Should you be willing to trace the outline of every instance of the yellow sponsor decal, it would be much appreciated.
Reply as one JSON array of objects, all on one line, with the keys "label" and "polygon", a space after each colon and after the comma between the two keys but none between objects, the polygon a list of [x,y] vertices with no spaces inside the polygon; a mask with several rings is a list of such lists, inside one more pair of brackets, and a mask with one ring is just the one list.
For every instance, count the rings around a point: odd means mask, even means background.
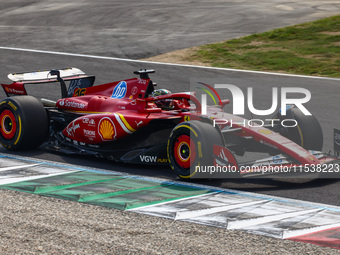
[{"label": "yellow sponsor decal", "polygon": [[128,122],[126,120],[122,114],[118,113],[117,113],[124,124],[129,131],[133,132],[137,131],[136,130],[132,128]]},{"label": "yellow sponsor decal", "polygon": [[102,139],[105,140],[113,140],[115,136],[115,129],[114,125],[110,119],[108,118],[104,118],[100,121],[99,126],[99,134],[100,134]]},{"label": "yellow sponsor decal", "polygon": [[157,163],[167,163],[168,161],[168,159],[166,158],[162,159],[158,158],[157,161]]},{"label": "yellow sponsor decal", "polygon": [[79,88],[75,91],[74,96],[77,97],[84,96],[86,93],[86,88],[82,88],[82,89]]},{"label": "yellow sponsor decal", "polygon": [[71,113],[84,114],[112,114],[112,112],[101,112],[87,111],[83,111],[69,110],[65,109],[64,111],[71,112]]},{"label": "yellow sponsor decal", "polygon": [[267,129],[261,129],[257,131],[262,134],[270,134],[273,132]]},{"label": "yellow sponsor decal", "polygon": [[184,116],[184,121],[190,121],[190,116],[186,116],[188,115]]}]

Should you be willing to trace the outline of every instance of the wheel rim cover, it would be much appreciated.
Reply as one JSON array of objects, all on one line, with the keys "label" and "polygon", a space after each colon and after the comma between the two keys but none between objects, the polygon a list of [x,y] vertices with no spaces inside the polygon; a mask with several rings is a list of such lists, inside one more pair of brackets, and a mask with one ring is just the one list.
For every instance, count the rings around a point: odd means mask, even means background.
[{"label": "wheel rim cover", "polygon": [[180,135],[176,140],[174,146],[174,153],[175,159],[178,165],[182,168],[188,169],[191,165],[191,162],[194,162],[196,155],[196,148],[193,142],[191,141],[190,136],[186,135]]},{"label": "wheel rim cover", "polygon": [[6,109],[6,110],[3,111],[0,116],[0,124],[1,126],[0,131],[2,136],[6,139],[11,139],[15,136],[17,123],[14,115],[12,111]]}]

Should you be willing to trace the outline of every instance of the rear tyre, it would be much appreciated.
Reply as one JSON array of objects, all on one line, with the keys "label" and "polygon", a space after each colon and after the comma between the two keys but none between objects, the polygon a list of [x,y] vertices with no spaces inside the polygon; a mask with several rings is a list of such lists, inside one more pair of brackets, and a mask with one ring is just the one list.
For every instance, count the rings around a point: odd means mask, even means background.
[{"label": "rear tyre", "polygon": [[294,106],[290,106],[287,110],[285,117],[279,112],[274,119],[280,119],[281,121],[285,120],[284,122],[286,126],[292,126],[294,125],[293,121],[289,121],[289,119],[294,119],[298,124],[294,127],[285,127],[281,125],[279,129],[279,133],[289,139],[298,144],[302,147],[308,150],[312,150],[321,151],[323,146],[323,136],[322,129],[318,120],[312,115],[306,115],[298,108]]},{"label": "rear tyre", "polygon": [[7,150],[19,150],[32,149],[40,146],[45,139],[48,133],[49,124],[48,115],[42,104],[35,98],[31,96],[18,96],[16,97],[6,98],[0,102],[0,142]]},{"label": "rear tyre", "polygon": [[223,140],[219,131],[210,124],[197,121],[191,121],[189,122],[184,122],[177,125],[172,131],[168,140],[167,150],[169,162],[171,167],[176,174],[178,176],[183,179],[194,178],[207,178],[208,174],[195,171],[197,166],[213,166],[213,144],[221,145],[223,144]]}]

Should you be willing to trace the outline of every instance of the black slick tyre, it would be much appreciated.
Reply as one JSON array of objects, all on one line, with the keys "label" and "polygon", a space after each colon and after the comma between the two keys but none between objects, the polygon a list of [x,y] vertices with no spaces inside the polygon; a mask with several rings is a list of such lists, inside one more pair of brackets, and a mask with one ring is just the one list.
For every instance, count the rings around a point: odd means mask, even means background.
[{"label": "black slick tyre", "polygon": [[172,131],[169,137],[167,147],[168,159],[171,167],[176,174],[178,176],[183,179],[194,178],[209,178],[206,173],[203,174],[197,171],[196,167],[213,166],[213,148],[214,144],[221,145],[223,144],[223,140],[219,131],[210,124],[197,121],[189,121],[178,124]]},{"label": "black slick tyre", "polygon": [[[286,113],[286,116],[282,116],[279,112],[276,118],[277,118],[284,122],[286,126],[293,126],[291,127],[285,127],[281,125],[279,130],[280,134],[298,144],[305,149],[310,150],[321,151],[323,146],[323,134],[321,126],[319,122],[314,115],[306,115],[298,108],[294,106],[290,106]],[[295,120],[295,124],[294,122],[289,120],[290,119]],[[294,124],[297,126],[293,127]]]},{"label": "black slick tyre", "polygon": [[48,115],[43,105],[39,101],[39,100],[31,96],[18,96],[4,99],[0,103],[0,144],[9,150],[23,150],[32,149],[40,146],[45,139],[48,133],[49,125]]}]

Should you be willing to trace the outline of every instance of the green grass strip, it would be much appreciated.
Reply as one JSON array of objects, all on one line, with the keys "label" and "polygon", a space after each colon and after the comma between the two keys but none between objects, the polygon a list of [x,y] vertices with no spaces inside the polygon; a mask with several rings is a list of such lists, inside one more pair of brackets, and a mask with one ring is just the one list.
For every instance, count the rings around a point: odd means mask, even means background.
[{"label": "green grass strip", "polygon": [[320,20],[273,30],[268,32],[255,34],[248,36],[219,43],[215,43],[202,46],[183,57],[183,60],[190,61],[198,61],[211,66],[229,68],[244,69],[262,71],[272,71],[308,75],[340,77],[340,15]]}]

